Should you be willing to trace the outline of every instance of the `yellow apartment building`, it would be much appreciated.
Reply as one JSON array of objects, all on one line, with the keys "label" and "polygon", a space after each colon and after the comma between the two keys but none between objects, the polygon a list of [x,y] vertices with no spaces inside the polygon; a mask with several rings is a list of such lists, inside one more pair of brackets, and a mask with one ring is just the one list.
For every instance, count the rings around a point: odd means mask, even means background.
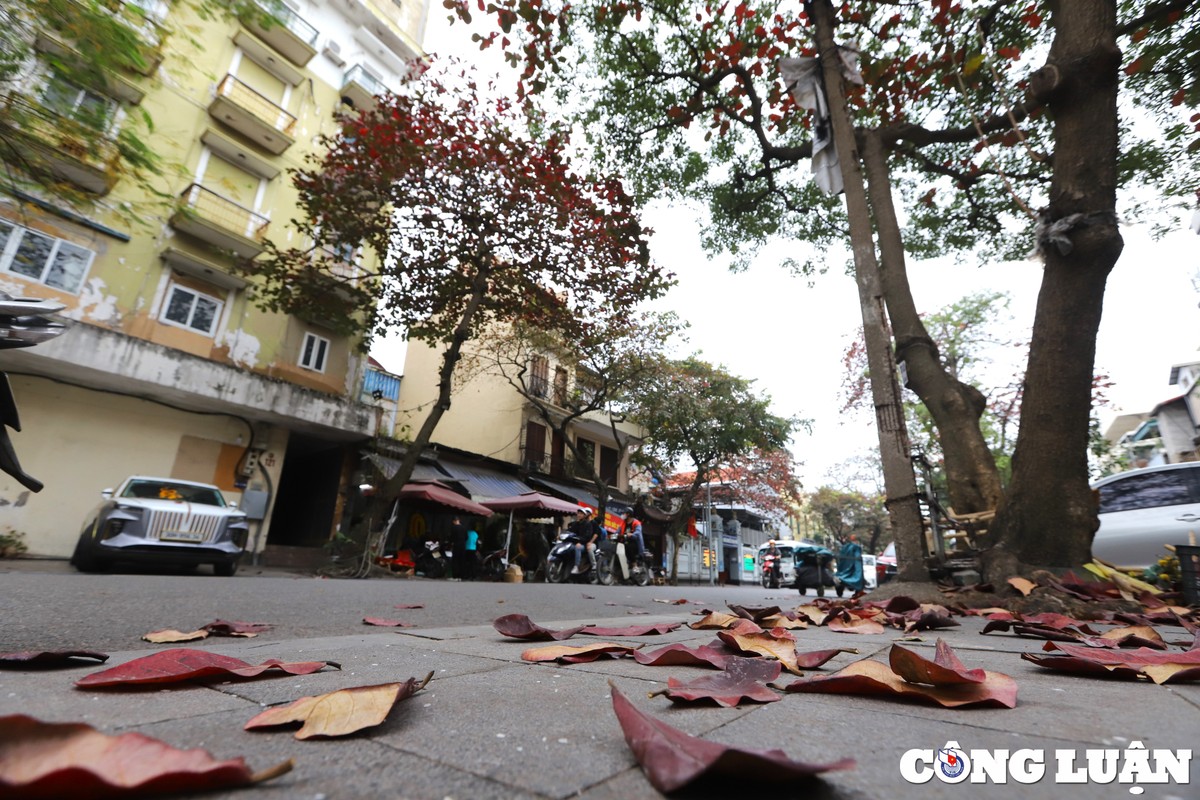
[{"label": "yellow apartment building", "polygon": [[[46,55],[68,53],[73,45],[51,29],[37,31],[31,59],[0,105],[0,139],[17,164],[28,164],[85,195],[71,206],[36,182],[9,182],[0,193],[0,290],[15,296],[52,298],[66,305],[67,332],[35,348],[0,351],[0,369],[8,373],[22,416],[22,431],[10,433],[24,468],[47,484],[35,495],[0,474],[0,526],[24,533],[31,555],[68,557],[99,494],[132,473],[214,482],[256,518],[249,544],[256,551],[323,544],[338,524],[360,444],[375,436],[383,418],[361,386],[367,363],[352,341],[314,320],[261,311],[253,303],[254,284],[234,268],[261,253],[267,240],[294,245],[297,196],[288,176],[317,146],[317,136],[335,131],[335,114],[348,105],[360,108],[380,92],[400,85],[410,60],[419,57],[429,0],[288,0],[271,10],[280,24],[261,25],[256,19],[202,19],[185,4],[153,0],[116,0],[109,6],[135,29],[150,56],[144,70],[97,77],[93,85],[70,84],[50,67]],[[149,195],[119,172],[114,136],[144,111],[155,121],[149,144],[168,166],[159,180],[165,201]],[[373,253],[346,253],[345,269],[352,275]],[[128,209],[136,209],[143,219],[129,222]]]}]

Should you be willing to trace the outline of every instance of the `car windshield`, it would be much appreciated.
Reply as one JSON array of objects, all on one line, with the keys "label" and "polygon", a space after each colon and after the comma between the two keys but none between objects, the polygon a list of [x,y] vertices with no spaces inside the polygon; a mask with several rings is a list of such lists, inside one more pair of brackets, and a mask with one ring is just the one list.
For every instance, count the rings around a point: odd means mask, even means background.
[{"label": "car windshield", "polygon": [[120,496],[127,498],[173,500],[222,507],[226,505],[220,492],[214,488],[154,480],[133,480],[127,485]]}]

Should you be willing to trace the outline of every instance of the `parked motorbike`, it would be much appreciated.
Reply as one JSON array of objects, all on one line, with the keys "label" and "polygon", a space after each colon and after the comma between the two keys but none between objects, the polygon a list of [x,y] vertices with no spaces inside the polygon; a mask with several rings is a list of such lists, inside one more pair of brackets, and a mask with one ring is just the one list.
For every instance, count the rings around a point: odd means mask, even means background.
[{"label": "parked motorbike", "polygon": [[[580,563],[581,572],[573,573],[575,562],[575,548],[577,544],[583,545],[582,540],[573,532],[567,531],[562,533],[552,547],[546,561],[546,576],[549,583],[564,583],[569,580],[590,581],[592,577],[592,567],[586,551],[582,553]],[[603,583],[604,572],[609,562],[607,558],[602,557],[600,547],[596,548],[598,580]]]},{"label": "parked motorbike", "polygon": [[639,586],[646,586],[651,582],[653,575],[653,560],[648,549],[639,556],[630,558],[626,549],[626,561],[630,574],[625,576],[620,566],[621,561],[617,551],[626,547],[626,541],[620,538],[615,541],[605,540],[601,542],[597,556],[600,582],[606,585],[613,585],[619,580],[627,580]]},{"label": "parked motorbike", "polygon": [[480,568],[479,579],[490,581],[503,581],[506,569],[507,549],[501,548],[486,555],[483,559]]},{"label": "parked motorbike", "polygon": [[[32,298],[14,298],[5,292],[0,292],[0,350],[27,347],[35,345],[57,336],[65,330],[65,326],[42,316],[62,311],[66,306],[55,301]],[[0,371],[0,468],[32,492],[40,492],[45,484],[23,471],[18,460],[7,430],[21,431],[18,411],[6,374]]]},{"label": "parked motorbike", "polygon": [[439,578],[444,577],[448,569],[448,558],[443,552],[440,542],[434,541],[426,541],[424,550],[417,554],[415,560],[415,569],[417,573],[429,578]]}]

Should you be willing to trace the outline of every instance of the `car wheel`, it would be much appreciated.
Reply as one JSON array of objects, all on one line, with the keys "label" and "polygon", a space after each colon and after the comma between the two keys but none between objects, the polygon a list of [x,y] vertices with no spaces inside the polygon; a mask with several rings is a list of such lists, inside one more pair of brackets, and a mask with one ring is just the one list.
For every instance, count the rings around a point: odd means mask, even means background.
[{"label": "car wheel", "polygon": [[801,596],[805,596],[806,594],[806,587],[802,585],[798,585],[797,587],[798,591]]},{"label": "car wheel", "polygon": [[69,563],[79,571],[86,573],[102,571],[107,566],[106,562],[91,553],[87,543],[86,534],[80,536]]},{"label": "car wheel", "polygon": [[218,562],[213,565],[213,571],[216,576],[227,577],[232,577],[237,571],[239,564],[238,560],[230,562]]}]

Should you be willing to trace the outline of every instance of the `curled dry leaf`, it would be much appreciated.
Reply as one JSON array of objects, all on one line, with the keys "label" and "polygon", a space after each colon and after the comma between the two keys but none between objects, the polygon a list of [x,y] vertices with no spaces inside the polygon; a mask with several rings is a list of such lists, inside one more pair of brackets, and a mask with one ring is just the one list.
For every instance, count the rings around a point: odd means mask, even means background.
[{"label": "curled dry leaf", "polygon": [[673,605],[683,605],[689,602],[685,599],[681,598],[675,600],[657,599],[653,599],[653,602],[666,604]]},{"label": "curled dry leaf", "polygon": [[839,633],[864,634],[881,634],[885,632],[884,626],[878,622],[868,619],[853,618],[848,621],[839,616],[832,616],[828,621],[826,626],[829,630]]},{"label": "curled dry leaf", "polygon": [[219,761],[203,750],[180,750],[138,733],[108,736],[83,723],[46,723],[25,715],[0,716],[0,795],[7,797],[106,797],[169,793],[214,791],[244,786],[284,774],[292,768],[291,760],[258,774],[252,774],[242,758]]},{"label": "curled dry leaf", "polygon": [[783,631],[778,632],[784,636],[779,636],[764,632],[746,634],[729,631],[719,631],[718,638],[732,649],[742,653],[749,653],[776,659],[791,673],[802,674],[796,658],[795,640]]},{"label": "curled dry leaf", "polygon": [[525,614],[509,614],[498,618],[493,621],[493,626],[502,636],[529,641],[565,640],[584,630],[585,626],[580,626],[559,631],[548,629],[535,624]]},{"label": "curled dry leaf", "polygon": [[738,657],[737,652],[729,648],[718,639],[707,645],[692,647],[678,643],[668,645],[650,652],[640,650],[633,653],[634,659],[640,664],[650,666],[710,666],[723,670],[729,659]]},{"label": "curled dry leaf", "polygon": [[710,612],[697,621],[689,624],[689,627],[696,630],[717,629],[727,629],[741,621],[740,617],[722,612]]},{"label": "curled dry leaf", "polygon": [[907,633],[956,627],[960,626],[959,622],[953,619],[943,611],[924,608],[908,612],[900,616],[902,623],[900,627]]},{"label": "curled dry leaf", "polygon": [[153,643],[180,643],[199,640],[207,638],[210,633],[206,630],[202,629],[190,632],[182,632],[172,629],[165,629],[163,630],[153,631],[143,635],[142,640]]},{"label": "curled dry leaf", "polygon": [[828,616],[826,612],[814,605],[802,605],[795,609],[797,614],[807,619],[811,624],[819,626],[823,624]]},{"label": "curled dry leaf", "polygon": [[425,608],[424,604],[420,603],[413,604],[396,604],[393,608],[400,609],[421,609]]},{"label": "curled dry leaf", "polygon": [[764,618],[774,616],[780,614],[781,610],[778,606],[774,606],[762,608],[747,607],[734,604],[729,604],[728,608],[737,616],[756,622],[761,622]]},{"label": "curled dry leaf", "polygon": [[590,626],[578,632],[582,635],[623,637],[628,636],[661,635],[671,632],[680,627],[683,623],[679,622],[671,622],[629,626],[617,628],[594,627]]},{"label": "curled dry leaf", "polygon": [[829,675],[817,675],[799,679],[782,688],[789,692],[867,695],[879,695],[939,705],[946,708],[985,707],[1016,707],[1017,683],[1010,677],[1001,673],[986,672],[984,682],[942,686],[908,683],[887,665],[871,660],[862,660],[851,664],[839,671]]},{"label": "curled dry leaf", "polygon": [[840,653],[844,653],[858,654],[859,650],[852,648],[825,649],[824,650],[801,652],[796,653],[795,658],[797,666],[802,669],[815,669],[820,667]]},{"label": "curled dry leaf", "polygon": [[430,671],[421,682],[414,677],[406,681],[345,689],[313,697],[304,697],[285,706],[269,709],[255,716],[244,725],[244,730],[255,730],[298,722],[304,723],[294,736],[301,740],[318,736],[325,737],[344,736],[382,723],[395,704],[410,697],[426,686],[434,674]]},{"label": "curled dry leaf", "polygon": [[364,625],[399,628],[400,627],[414,627],[413,623],[398,620],[375,617],[364,617],[362,621]]},{"label": "curled dry leaf", "polygon": [[557,661],[561,663],[582,663],[594,661],[603,658],[620,658],[637,650],[640,646],[634,646],[609,642],[599,642],[576,647],[562,645],[534,648],[524,651],[521,656],[523,660],[533,662]]},{"label": "curled dry leaf", "polygon": [[222,620],[218,619],[202,627],[213,635],[252,638],[271,629],[272,625],[268,623],[264,623]]},{"label": "curled dry leaf", "polygon": [[183,648],[175,648],[134,660],[87,676],[76,682],[76,686],[82,688],[96,688],[176,682],[207,677],[255,677],[269,671],[298,675],[311,674],[330,666],[341,669],[339,664],[329,661],[286,663],[276,659],[270,659],[256,666],[240,660],[208,651]]},{"label": "curled dry leaf", "polygon": [[1200,680],[1200,650],[1176,651],[1165,652],[1148,648],[1139,648],[1135,650],[1114,650],[1090,648],[1086,646],[1047,642],[1044,648],[1048,653],[1022,653],[1022,658],[1045,668],[1075,673],[1126,678],[1146,677],[1157,684],[1183,682]]},{"label": "curled dry leaf", "polygon": [[1145,647],[1161,650],[1167,650],[1168,646],[1156,629],[1150,626],[1127,626],[1106,631],[1098,637],[1084,637],[1083,643],[1091,646],[1108,647]]},{"label": "curled dry leaf", "polygon": [[669,793],[683,788],[697,781],[724,778],[732,779],[746,789],[785,785],[794,790],[796,781],[811,778],[827,771],[852,768],[855,763],[851,757],[828,764],[809,764],[790,760],[782,750],[749,750],[735,748],[691,736],[638,710],[614,685],[612,689],[613,706],[625,739],[650,783],[660,792]]},{"label": "curled dry leaf", "polygon": [[1024,596],[1028,596],[1037,586],[1037,584],[1023,577],[1015,576],[1007,579],[1007,583]]},{"label": "curled dry leaf", "polygon": [[935,658],[931,661],[913,651],[898,645],[893,645],[889,653],[889,664],[895,673],[910,683],[921,683],[939,686],[950,686],[964,684],[976,684],[984,682],[988,675],[983,669],[967,669],[944,640],[939,638],[935,644]]},{"label": "curled dry leaf", "polygon": [[790,630],[803,629],[807,629],[809,624],[807,620],[801,616],[790,617],[783,613],[763,617],[759,622],[764,628],[776,628]]},{"label": "curled dry leaf", "polygon": [[735,707],[744,700],[759,703],[775,702],[783,698],[763,683],[773,681],[779,676],[781,669],[780,662],[759,658],[733,657],[728,660],[724,670],[686,682],[669,677],[667,689],[649,693],[649,697],[664,695],[674,702],[712,701],[723,707]]}]

